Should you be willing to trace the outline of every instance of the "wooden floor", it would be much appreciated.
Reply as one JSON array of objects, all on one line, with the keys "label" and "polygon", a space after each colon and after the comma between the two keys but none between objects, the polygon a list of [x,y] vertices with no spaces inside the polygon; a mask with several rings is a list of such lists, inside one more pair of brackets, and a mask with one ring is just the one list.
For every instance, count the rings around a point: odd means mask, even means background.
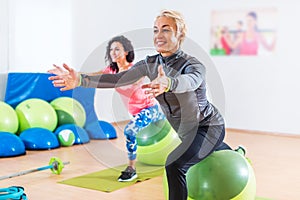
[{"label": "wooden floor", "polygon": [[[21,176],[0,181],[1,188],[17,185],[24,187],[26,193],[30,200],[75,200],[80,199],[93,200],[97,199],[108,200],[116,199],[129,200],[164,200],[164,195],[162,181],[162,177],[157,177],[111,193],[107,193],[80,188],[57,183],[59,181],[73,177],[96,171],[117,165],[126,163],[126,156],[124,140],[120,126],[117,127],[118,133],[118,138],[113,140],[93,140],[89,143],[84,145],[77,145],[70,147],[64,147],[52,150],[40,151],[27,151],[26,155],[13,158],[0,158],[0,176],[8,175],[12,173],[43,166],[48,164],[49,160],[52,156],[56,156],[60,158],[64,161],[70,161],[70,164],[65,167],[61,175],[54,175],[49,170],[37,172]],[[266,197],[276,200],[300,200],[300,137],[290,137],[235,130],[227,130],[226,142],[234,147],[240,144],[244,145],[247,149],[247,155],[252,161],[257,181],[257,196]]]}]

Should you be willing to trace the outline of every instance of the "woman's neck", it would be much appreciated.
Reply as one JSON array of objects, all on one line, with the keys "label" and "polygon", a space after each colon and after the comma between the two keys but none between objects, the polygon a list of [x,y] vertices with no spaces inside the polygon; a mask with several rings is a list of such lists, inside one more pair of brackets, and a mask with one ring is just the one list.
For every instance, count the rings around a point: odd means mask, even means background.
[{"label": "woman's neck", "polygon": [[118,68],[119,68],[119,72],[128,70],[131,65],[132,64],[126,61],[122,62],[117,62]]}]

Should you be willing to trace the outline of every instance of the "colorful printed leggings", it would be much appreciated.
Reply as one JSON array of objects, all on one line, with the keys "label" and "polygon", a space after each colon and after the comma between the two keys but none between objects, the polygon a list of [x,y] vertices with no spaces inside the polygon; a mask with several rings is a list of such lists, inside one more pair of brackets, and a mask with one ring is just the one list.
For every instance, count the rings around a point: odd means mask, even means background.
[{"label": "colorful printed leggings", "polygon": [[146,108],[142,110],[136,115],[134,117],[126,126],[124,130],[124,134],[126,138],[126,145],[128,153],[128,156],[129,160],[135,160],[136,158],[137,142],[136,138],[136,134],[144,128],[148,126],[151,122],[155,122],[162,119],[166,119],[165,118],[164,114],[160,111],[158,105],[154,105],[154,106]]}]

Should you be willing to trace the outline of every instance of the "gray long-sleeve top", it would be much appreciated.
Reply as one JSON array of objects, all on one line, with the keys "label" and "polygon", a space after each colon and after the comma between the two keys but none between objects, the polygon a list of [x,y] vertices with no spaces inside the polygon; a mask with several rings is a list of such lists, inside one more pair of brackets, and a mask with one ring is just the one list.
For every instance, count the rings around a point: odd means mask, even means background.
[{"label": "gray long-sleeve top", "polygon": [[152,81],[158,76],[158,66],[162,64],[166,75],[170,78],[171,81],[170,90],[156,97],[169,122],[176,131],[182,140],[189,132],[194,131],[200,126],[207,126],[220,125],[224,124],[224,120],[218,110],[207,100],[206,92],[205,71],[206,73],[205,67],[195,58],[186,54],[181,50],[168,57],[163,57],[159,54],[152,56],[147,56],[145,59],[138,62],[128,70],[117,74],[106,74],[95,76],[91,76],[82,74],[81,86],[85,87],[102,88],[114,88],[134,83],[142,77],[147,76]]}]

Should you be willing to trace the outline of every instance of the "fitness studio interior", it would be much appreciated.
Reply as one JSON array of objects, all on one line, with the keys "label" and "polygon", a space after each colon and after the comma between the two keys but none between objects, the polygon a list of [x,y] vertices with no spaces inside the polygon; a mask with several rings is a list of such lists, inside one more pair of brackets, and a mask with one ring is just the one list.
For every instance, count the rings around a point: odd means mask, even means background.
[{"label": "fitness studio interior", "polygon": [[300,200],[300,130],[299,126],[300,112],[299,56],[300,32],[297,22],[300,17],[300,2],[292,0],[248,0],[244,1],[230,0],[215,1],[181,0],[150,1],[132,0],[128,1],[70,0],[0,0],[0,199],[60,200],[81,199],[163,200],[168,198],[168,184],[164,167],[167,157],[181,142],[176,132],[165,119],[152,123],[137,133],[137,160],[136,165],[138,178],[128,182],[119,182],[118,177],[125,168],[128,162],[124,129],[132,117],[116,89],[89,88],[79,87],[72,90],[62,91],[52,85],[47,72],[54,64],[61,66],[66,63],[77,71],[89,73],[104,69],[107,65],[105,54],[109,40],[115,36],[124,35],[131,41],[135,52],[134,63],[156,53],[153,43],[153,25],[157,15],[164,9],[177,10],[183,15],[187,28],[187,33],[181,48],[190,55],[195,56],[206,68],[207,98],[220,112],[225,120],[226,133],[224,141],[234,149],[241,145],[246,151],[245,156],[242,152],[223,150],[214,152],[186,172],[188,200]]}]

